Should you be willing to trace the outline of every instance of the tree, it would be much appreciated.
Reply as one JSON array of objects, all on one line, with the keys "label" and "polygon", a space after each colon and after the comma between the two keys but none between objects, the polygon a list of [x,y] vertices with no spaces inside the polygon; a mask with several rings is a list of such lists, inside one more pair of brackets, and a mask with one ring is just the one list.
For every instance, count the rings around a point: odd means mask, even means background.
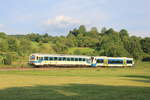
[{"label": "tree", "polygon": [[150,38],[148,37],[145,38],[140,41],[142,50],[146,53],[150,54]]},{"label": "tree", "polygon": [[85,34],[86,33],[86,29],[84,25],[80,25],[78,30],[79,34]]},{"label": "tree", "polygon": [[105,34],[107,30],[106,26],[105,28],[104,26],[101,30],[101,34]]},{"label": "tree", "polygon": [[92,27],[90,31],[91,34],[97,35],[99,33],[96,27]]},{"label": "tree", "polygon": [[11,51],[17,52],[18,51],[19,41],[15,38],[9,38],[8,41],[8,49]]},{"label": "tree", "polygon": [[38,45],[39,49],[39,53],[48,53],[52,54],[56,52],[54,51],[51,44],[49,43],[41,43]]},{"label": "tree", "polygon": [[5,52],[8,50],[8,44],[6,40],[2,40],[1,42],[0,40],[0,51]]},{"label": "tree", "polygon": [[107,49],[106,50],[104,53],[104,55],[112,57],[124,57],[128,56],[128,55],[127,51],[123,48],[121,47],[123,46],[116,45],[112,45]]},{"label": "tree", "polygon": [[40,42],[42,38],[43,37],[38,34],[32,33],[30,34],[29,34],[26,36],[29,40],[37,42]]},{"label": "tree", "polygon": [[73,35],[73,36],[77,36],[79,33],[77,29],[76,28],[71,31],[69,33],[67,37],[69,37]]},{"label": "tree", "polygon": [[32,51],[32,46],[31,41],[26,40],[28,39],[22,39],[24,40],[20,40],[20,43],[18,49],[19,55],[22,56],[29,55]]},{"label": "tree", "polygon": [[53,49],[58,53],[65,53],[63,52],[67,51],[68,48],[66,44],[67,40],[66,42],[66,37],[62,36],[61,37],[57,37],[57,40],[56,38],[55,44],[52,45]]},{"label": "tree", "polygon": [[7,65],[11,65],[12,63],[12,58],[10,54],[7,54],[4,59],[4,64]]},{"label": "tree", "polygon": [[[70,52],[70,48],[79,48],[70,53],[72,54],[90,55],[95,56],[112,56],[117,57],[121,56],[132,57],[138,60],[149,60],[150,54],[150,38],[148,37],[144,38],[133,36],[129,36],[129,34],[127,30],[123,29],[118,32],[113,29],[114,28],[106,29],[104,26],[101,30],[102,35],[101,33],[100,35],[96,27],[92,27],[91,30],[87,31],[85,26],[80,24],[79,28],[74,28],[76,29],[71,30],[67,36],[50,36],[46,33],[41,35],[36,33],[32,33],[27,35],[7,35],[3,32],[0,32],[0,55],[0,61],[4,61],[6,65],[8,62],[9,64],[13,61],[16,61],[21,58],[26,58],[27,60],[28,55],[32,53],[46,53],[69,54]],[[92,50],[86,50],[86,48],[90,49]]]},{"label": "tree", "polygon": [[119,36],[119,34],[114,31],[112,32],[114,33],[110,33],[109,31],[109,35],[107,35],[103,36],[102,40],[99,46],[101,46],[96,49],[98,50],[100,55],[105,56],[112,56],[112,57],[116,56],[114,57],[119,56],[129,56],[128,52],[124,49],[123,44]]},{"label": "tree", "polygon": [[111,28],[109,29],[104,33],[108,35],[110,34],[113,34],[115,31]]},{"label": "tree", "polygon": [[46,33],[42,36],[45,38],[49,37],[48,36],[48,33]]},{"label": "tree", "polygon": [[0,38],[4,38],[3,39],[7,37],[6,34],[7,33],[1,32],[0,33]]},{"label": "tree", "polygon": [[141,48],[140,41],[137,37],[133,36],[128,40],[128,43],[126,47],[126,50],[136,59],[141,59],[143,54],[143,52]]},{"label": "tree", "polygon": [[129,37],[128,31],[124,29],[122,29],[122,31],[121,29],[119,33],[121,38],[123,40],[125,39],[123,38]]},{"label": "tree", "polygon": [[72,36],[67,37],[66,40],[66,46],[69,47],[76,47],[77,46],[77,42],[76,37],[72,35]]}]

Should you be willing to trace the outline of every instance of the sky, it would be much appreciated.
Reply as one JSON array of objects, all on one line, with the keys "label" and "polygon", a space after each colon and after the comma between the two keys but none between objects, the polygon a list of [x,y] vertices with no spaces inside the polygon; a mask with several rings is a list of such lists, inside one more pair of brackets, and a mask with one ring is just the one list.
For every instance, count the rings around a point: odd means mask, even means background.
[{"label": "sky", "polygon": [[50,35],[67,35],[69,31],[80,26],[80,25],[84,25],[86,26],[88,30],[92,27],[97,27],[98,31],[99,30],[103,27],[116,29],[114,30],[119,31],[122,29],[126,29],[129,31],[130,35],[133,35],[145,37],[150,37],[150,0],[0,0],[0,32],[4,32],[8,34],[22,34],[37,33],[42,34],[47,33]]}]

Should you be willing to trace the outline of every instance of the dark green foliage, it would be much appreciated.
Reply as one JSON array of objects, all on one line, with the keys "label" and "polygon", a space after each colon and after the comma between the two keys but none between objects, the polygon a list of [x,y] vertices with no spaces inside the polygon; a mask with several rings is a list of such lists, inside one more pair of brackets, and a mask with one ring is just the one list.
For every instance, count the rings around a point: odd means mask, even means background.
[{"label": "dark green foliage", "polygon": [[[144,38],[133,36],[129,36],[129,34],[127,30],[123,29],[118,32],[111,28],[107,30],[104,26],[101,30],[101,32],[99,32],[97,28],[93,26],[88,32],[84,25],[80,25],[79,28],[74,28],[76,29],[71,30],[67,36],[49,36],[48,33],[42,34],[33,33],[25,35],[7,35],[3,32],[0,32],[0,53],[5,54],[10,53],[12,57],[8,57],[10,56],[6,57],[1,56],[1,59],[5,58],[5,64],[12,62],[10,61],[9,60],[10,58],[14,61],[20,60],[19,58],[21,57],[27,60],[29,55],[32,53],[47,53],[68,54],[83,55],[104,56],[121,57],[123,56],[128,57],[132,57],[138,60],[145,59],[150,56],[150,38],[148,37]],[[72,48],[76,48],[75,50],[71,50]],[[7,62],[6,58],[9,58]]]},{"label": "dark green foliage", "polygon": [[125,37],[129,37],[128,31],[124,29],[122,29],[122,31],[121,29],[119,33],[121,38],[122,39]]},{"label": "dark green foliage", "polygon": [[71,36],[69,35],[77,36],[79,33],[77,29],[73,29],[73,31],[70,31],[68,35],[69,38]]},{"label": "dark green foliage", "polygon": [[150,38],[146,37],[148,38],[145,38],[141,40],[141,44],[142,50],[146,53],[150,54]]},{"label": "dark green foliage", "polygon": [[29,33],[26,37],[30,40],[33,41],[38,42],[42,41],[42,37],[44,36],[38,34],[32,33],[30,35]]},{"label": "dark green foliage", "polygon": [[93,35],[97,35],[99,33],[96,27],[92,27],[90,31],[91,34]]},{"label": "dark green foliage", "polygon": [[17,52],[19,45],[19,41],[15,38],[9,38],[8,41],[8,47],[10,48],[8,48],[11,52],[14,51],[12,52]]},{"label": "dark green foliage", "polygon": [[7,37],[6,33],[2,32],[0,32],[0,38],[6,38]]},{"label": "dark green foliage", "polygon": [[62,37],[57,37],[54,42],[53,46],[52,46],[54,50],[58,53],[63,53],[67,50],[69,45],[67,40],[66,37],[60,36]]},{"label": "dark green foliage", "polygon": [[83,47],[85,48],[81,47],[76,47],[72,48],[69,48],[67,52],[68,54],[79,55],[87,55],[92,56],[96,53],[94,52],[95,50],[91,48],[87,48]]},{"label": "dark green foliage", "polygon": [[6,40],[2,40],[1,42],[0,40],[0,51],[4,52],[7,51],[8,47],[8,42]]},{"label": "dark green foliage", "polygon": [[105,34],[107,30],[106,26],[105,28],[104,26],[101,30],[101,34]]},{"label": "dark green foliage", "polygon": [[111,33],[110,36],[106,35],[107,36],[103,36],[102,42],[100,43],[100,47],[98,47],[99,52],[100,50],[100,55],[105,56],[117,57],[118,56],[129,56],[128,52],[124,49],[123,44],[120,38],[119,37],[118,33]]},{"label": "dark green foliage", "polygon": [[86,29],[84,25],[80,25],[79,29],[78,30],[79,34],[85,34],[86,33]]},{"label": "dark green foliage", "polygon": [[12,63],[12,58],[10,54],[6,54],[8,55],[5,55],[4,62],[5,65],[11,65]]},{"label": "dark green foliage", "polygon": [[133,36],[132,36],[128,42],[127,49],[128,52],[136,59],[141,59],[143,54],[143,52],[141,48],[140,41],[137,37]]},{"label": "dark green foliage", "polygon": [[116,32],[111,28],[109,29],[104,33],[106,34],[109,35],[107,34],[112,34]]},{"label": "dark green foliage", "polygon": [[32,51],[32,47],[31,42],[24,39],[19,41],[21,42],[20,43],[18,49],[19,49],[18,52],[20,56],[24,56],[30,54]]}]

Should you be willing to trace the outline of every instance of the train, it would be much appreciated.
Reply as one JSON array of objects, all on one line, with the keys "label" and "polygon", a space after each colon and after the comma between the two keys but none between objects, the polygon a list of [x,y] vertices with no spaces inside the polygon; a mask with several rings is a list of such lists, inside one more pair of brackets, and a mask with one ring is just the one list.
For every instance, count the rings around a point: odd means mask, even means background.
[{"label": "train", "polygon": [[29,64],[30,64],[36,67],[51,66],[71,67],[72,66],[89,67],[132,67],[134,65],[134,61],[133,58],[121,57],[115,57],[99,56],[90,56],[76,55],[72,55],[56,54],[46,54],[34,53],[29,56]]}]

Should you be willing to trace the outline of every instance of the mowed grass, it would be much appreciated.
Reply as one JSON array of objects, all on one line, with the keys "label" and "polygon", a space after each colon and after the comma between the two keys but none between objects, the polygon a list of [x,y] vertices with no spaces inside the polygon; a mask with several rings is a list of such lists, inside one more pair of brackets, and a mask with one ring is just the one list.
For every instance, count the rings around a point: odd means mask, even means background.
[{"label": "mowed grass", "polygon": [[150,98],[150,63],[137,63],[135,67],[129,68],[55,68],[39,70],[24,70],[4,71],[0,71],[0,100],[149,100]]}]

